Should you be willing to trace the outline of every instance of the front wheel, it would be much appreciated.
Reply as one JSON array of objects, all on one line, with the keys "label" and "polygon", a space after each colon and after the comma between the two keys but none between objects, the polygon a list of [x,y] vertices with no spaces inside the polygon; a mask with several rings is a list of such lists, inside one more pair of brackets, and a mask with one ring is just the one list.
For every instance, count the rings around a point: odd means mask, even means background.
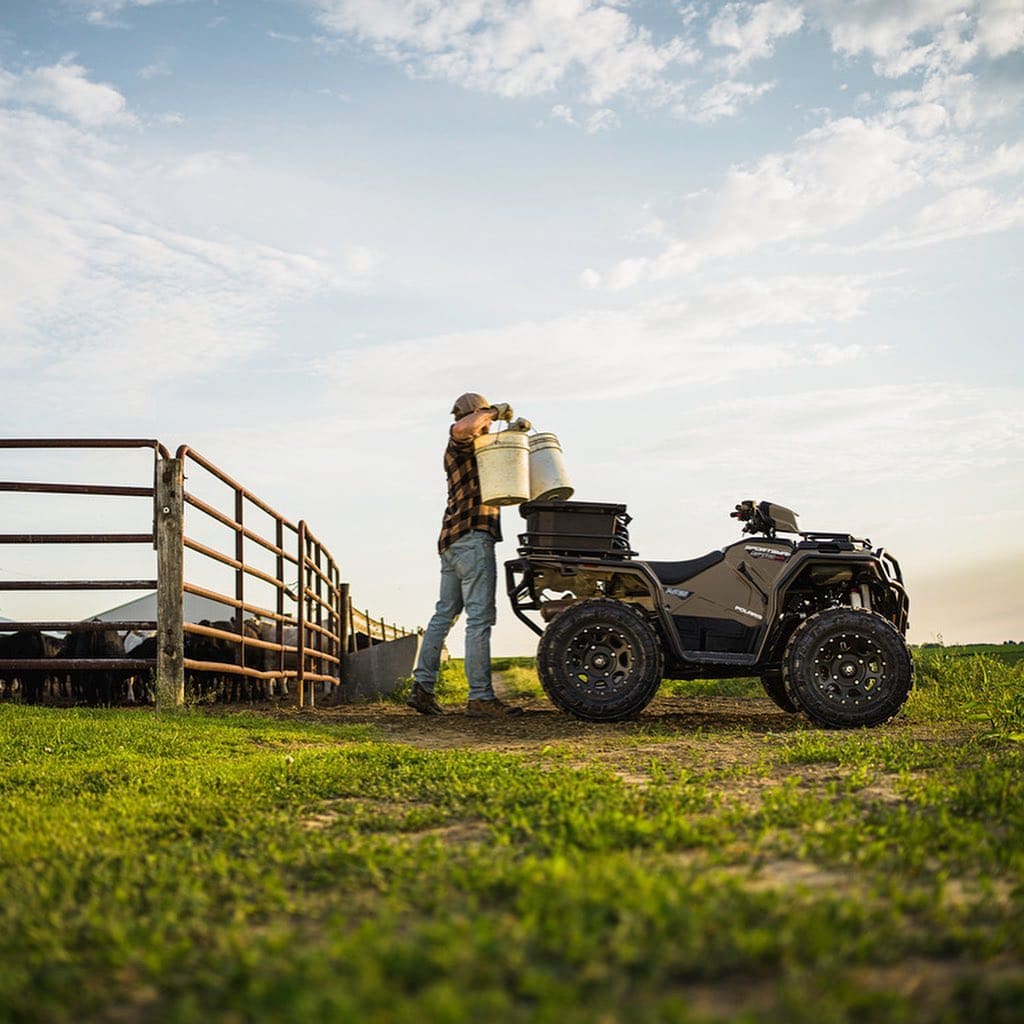
[{"label": "front wheel", "polygon": [[661,681],[663,666],[663,654],[655,632],[648,623],[627,606],[610,599],[592,599],[572,605],[557,616],[542,635],[538,649],[538,676],[547,695],[558,708],[579,718],[592,721],[618,721],[640,712],[652,699]]},{"label": "front wheel", "polygon": [[913,682],[913,665],[909,650],[901,634],[889,621],[866,609],[830,608],[810,616],[799,625],[788,642],[783,659],[783,677],[788,697],[817,724],[829,728],[853,728],[878,725],[892,718],[905,703]]},{"label": "front wheel", "polygon": [[760,678],[764,690],[768,697],[782,710],[790,714],[798,713],[800,709],[793,701],[786,690],[782,669],[768,669],[763,671]]}]

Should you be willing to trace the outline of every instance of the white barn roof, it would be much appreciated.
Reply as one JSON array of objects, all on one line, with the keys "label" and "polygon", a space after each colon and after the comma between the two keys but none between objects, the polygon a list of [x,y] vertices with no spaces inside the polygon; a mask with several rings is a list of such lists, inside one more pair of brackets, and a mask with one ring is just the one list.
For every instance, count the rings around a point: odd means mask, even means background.
[{"label": "white barn roof", "polygon": [[[136,620],[155,621],[157,617],[157,596],[155,590],[126,603],[88,617],[105,621],[132,621]],[[183,597],[184,620],[188,622],[230,620],[236,611],[233,607],[207,598],[185,593]]]}]

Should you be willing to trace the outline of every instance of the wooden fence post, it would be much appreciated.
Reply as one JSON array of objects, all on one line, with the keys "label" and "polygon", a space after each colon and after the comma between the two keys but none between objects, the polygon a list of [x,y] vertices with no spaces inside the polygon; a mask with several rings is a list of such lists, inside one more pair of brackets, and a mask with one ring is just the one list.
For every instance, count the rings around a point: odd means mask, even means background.
[{"label": "wooden fence post", "polygon": [[338,599],[339,603],[338,613],[339,619],[339,683],[345,683],[343,667],[344,656],[348,651],[351,619],[350,596],[350,583],[342,582],[339,587]]},{"label": "wooden fence post", "polygon": [[156,706],[158,711],[180,706],[184,703],[184,637],[183,622],[184,549],[183,545],[184,505],[183,494],[184,480],[182,459],[164,459],[157,462],[155,497],[155,530],[157,553],[157,637]]},{"label": "wooden fence post", "polygon": [[306,616],[306,522],[300,519],[298,526],[298,569],[299,573],[297,603],[297,704],[300,709],[306,706],[305,670]]}]

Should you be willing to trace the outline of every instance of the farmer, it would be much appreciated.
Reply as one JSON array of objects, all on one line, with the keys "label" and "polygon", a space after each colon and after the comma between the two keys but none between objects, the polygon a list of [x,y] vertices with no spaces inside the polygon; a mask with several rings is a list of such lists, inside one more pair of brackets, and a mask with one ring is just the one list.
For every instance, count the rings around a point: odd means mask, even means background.
[{"label": "farmer", "polygon": [[[461,394],[451,410],[456,422],[451,426],[444,461],[448,487],[448,497],[438,544],[441,563],[440,596],[423,638],[414,676],[414,684],[408,706],[425,715],[445,714],[434,695],[442,647],[460,612],[466,611],[465,667],[469,685],[468,717],[489,717],[521,714],[521,709],[508,706],[496,697],[491,681],[490,636],[495,619],[496,564],[494,547],[501,539],[500,508],[482,503],[473,439],[489,432],[490,424],[498,420],[512,421],[513,411],[507,403],[492,405],[479,393]],[[511,425],[517,429],[530,429],[528,421],[520,420]]]}]

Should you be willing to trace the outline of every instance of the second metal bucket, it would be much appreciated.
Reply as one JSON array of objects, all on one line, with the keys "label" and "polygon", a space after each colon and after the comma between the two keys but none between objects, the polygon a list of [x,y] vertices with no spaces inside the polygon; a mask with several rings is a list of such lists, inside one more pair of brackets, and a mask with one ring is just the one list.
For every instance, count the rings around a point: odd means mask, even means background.
[{"label": "second metal bucket", "polygon": [[560,444],[557,437],[552,433],[537,433],[529,438],[529,484],[530,500],[567,500],[574,494],[574,488],[570,483],[564,466]]}]

